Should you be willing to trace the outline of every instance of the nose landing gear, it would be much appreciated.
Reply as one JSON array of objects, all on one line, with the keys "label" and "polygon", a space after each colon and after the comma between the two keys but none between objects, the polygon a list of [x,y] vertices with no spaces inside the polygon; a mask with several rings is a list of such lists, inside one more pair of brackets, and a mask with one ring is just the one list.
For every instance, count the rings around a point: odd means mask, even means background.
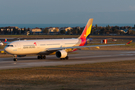
[{"label": "nose landing gear", "polygon": [[13,61],[17,61],[17,55],[14,55],[14,57]]}]

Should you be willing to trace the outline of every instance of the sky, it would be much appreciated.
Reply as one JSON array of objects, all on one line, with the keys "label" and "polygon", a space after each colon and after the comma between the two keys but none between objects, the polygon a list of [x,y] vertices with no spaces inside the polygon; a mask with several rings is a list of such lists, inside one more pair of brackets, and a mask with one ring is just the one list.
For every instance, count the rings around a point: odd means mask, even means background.
[{"label": "sky", "polygon": [[125,23],[135,24],[135,0],[0,0],[0,24],[82,24],[87,22],[89,18],[93,18],[95,24],[114,24],[116,23],[121,24]]}]

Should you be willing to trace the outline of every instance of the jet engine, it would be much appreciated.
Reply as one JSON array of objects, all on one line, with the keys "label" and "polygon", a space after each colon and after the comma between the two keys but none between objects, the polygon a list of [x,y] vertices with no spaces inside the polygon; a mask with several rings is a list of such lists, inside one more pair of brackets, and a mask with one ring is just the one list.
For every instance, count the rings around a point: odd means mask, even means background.
[{"label": "jet engine", "polygon": [[60,50],[56,52],[56,56],[59,58],[66,58],[67,56],[67,52],[64,50]]}]

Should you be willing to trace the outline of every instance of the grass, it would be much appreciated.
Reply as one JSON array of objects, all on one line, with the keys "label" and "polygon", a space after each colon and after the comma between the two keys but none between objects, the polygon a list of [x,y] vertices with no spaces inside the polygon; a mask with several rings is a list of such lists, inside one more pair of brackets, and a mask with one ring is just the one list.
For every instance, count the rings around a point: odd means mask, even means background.
[{"label": "grass", "polygon": [[[0,38],[76,38],[80,36],[81,35],[27,35],[29,36],[25,35],[0,35]],[[132,38],[135,38],[135,36],[109,36],[95,35],[90,35],[90,38],[130,38],[128,39]]]},{"label": "grass", "polygon": [[4,49],[5,45],[1,46],[0,45],[0,49]]},{"label": "grass", "polygon": [[0,38],[76,38],[80,36],[78,35],[27,35],[29,36],[25,35],[0,35]]},{"label": "grass", "polygon": [[81,90],[96,89],[94,90],[101,89],[99,90],[108,89],[117,89],[115,90],[123,89],[121,90],[128,89],[135,89],[134,83],[135,85],[135,61],[123,61],[121,62],[112,62],[106,63],[86,64],[72,65],[60,66],[40,67],[31,68],[21,69],[1,70],[0,71],[0,88],[3,89],[7,90],[11,89],[18,90],[34,90],[32,89],[39,90],[46,90],[44,89],[51,90]]}]

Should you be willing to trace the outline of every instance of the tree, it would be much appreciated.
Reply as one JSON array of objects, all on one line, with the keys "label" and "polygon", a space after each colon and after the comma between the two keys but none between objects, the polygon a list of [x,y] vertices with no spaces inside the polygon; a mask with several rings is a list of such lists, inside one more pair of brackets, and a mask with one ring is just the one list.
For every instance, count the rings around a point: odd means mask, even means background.
[{"label": "tree", "polygon": [[98,27],[97,24],[95,26],[97,31]]},{"label": "tree", "polygon": [[70,30],[67,30],[66,34],[68,35],[72,34]]},{"label": "tree", "polygon": [[135,35],[135,31],[133,29],[130,34],[131,35]]},{"label": "tree", "polygon": [[27,30],[24,26],[24,31],[26,34]]},{"label": "tree", "polygon": [[65,30],[61,30],[60,32],[61,34],[65,34],[67,32]]},{"label": "tree", "polygon": [[129,29],[127,32],[128,35],[130,35],[132,31],[132,30]]},{"label": "tree", "polygon": [[92,36],[94,33],[95,35],[95,31],[97,30],[93,29],[91,31]]},{"label": "tree", "polygon": [[106,25],[106,29],[109,30],[112,28],[108,25],[107,27]]},{"label": "tree", "polygon": [[27,31],[30,31],[30,28],[28,27]]},{"label": "tree", "polygon": [[79,30],[78,31],[79,36],[83,31],[83,29],[81,29]]},{"label": "tree", "polygon": [[43,31],[43,33],[49,33],[48,28],[45,28]]},{"label": "tree", "polygon": [[1,33],[1,27],[0,29],[0,35]]},{"label": "tree", "polygon": [[76,35],[79,34],[79,30],[75,28],[71,30],[72,34]]},{"label": "tree", "polygon": [[105,35],[107,31],[105,28],[103,28],[100,30],[100,34]]}]

